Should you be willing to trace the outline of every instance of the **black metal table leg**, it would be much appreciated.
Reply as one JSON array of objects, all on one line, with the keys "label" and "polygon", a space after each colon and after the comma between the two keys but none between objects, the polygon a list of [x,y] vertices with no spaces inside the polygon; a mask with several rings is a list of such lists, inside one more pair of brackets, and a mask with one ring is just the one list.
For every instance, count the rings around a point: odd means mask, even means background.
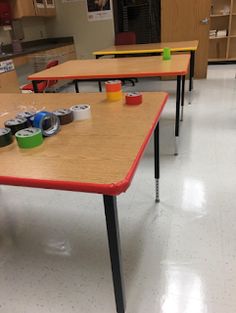
[{"label": "black metal table leg", "polygon": [[79,87],[78,80],[74,80],[75,89],[76,93],[79,93]]},{"label": "black metal table leg", "polygon": [[120,243],[119,226],[118,219],[117,206],[116,197],[114,196],[103,195],[104,201],[105,212],[107,229],[108,239],[110,254],[111,265],[113,278],[113,283],[115,296],[116,306],[117,313],[125,313],[125,294],[123,280],[123,276],[121,262],[121,254]]},{"label": "black metal table leg", "polygon": [[177,82],[176,99],[176,112],[175,129],[175,155],[178,155],[178,148],[179,130],[179,125],[180,109],[181,91],[181,76],[177,76]]},{"label": "black metal table leg", "polygon": [[37,86],[38,81],[34,80],[32,82],[34,93],[38,93],[38,84]]},{"label": "black metal table leg", "polygon": [[156,188],[155,193],[156,191],[155,198],[156,196],[155,200],[156,202],[160,202],[159,193],[159,188],[160,170],[160,162],[159,145],[159,121],[158,124],[156,126],[154,133],[154,160],[155,176]]},{"label": "black metal table leg", "polygon": [[195,51],[191,51],[190,66],[190,73],[189,88],[190,93],[193,89],[193,81],[195,66]]},{"label": "black metal table leg", "polygon": [[183,121],[184,103],[185,99],[185,76],[182,76],[182,84],[181,99],[181,116],[180,121]]},{"label": "black metal table leg", "polygon": [[195,69],[195,51],[191,51],[190,66],[190,70],[189,87],[189,104],[191,104],[192,100],[192,95],[193,85],[193,81]]},{"label": "black metal table leg", "polygon": [[99,88],[99,92],[102,92],[102,84],[100,80],[98,82]]}]

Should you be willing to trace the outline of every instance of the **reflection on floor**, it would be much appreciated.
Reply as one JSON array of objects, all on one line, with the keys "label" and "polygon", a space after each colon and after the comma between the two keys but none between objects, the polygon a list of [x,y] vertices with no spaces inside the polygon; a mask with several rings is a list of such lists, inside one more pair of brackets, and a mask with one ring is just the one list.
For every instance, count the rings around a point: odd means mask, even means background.
[{"label": "reflection on floor", "polygon": [[[151,142],[138,170],[131,187],[127,192],[118,198],[120,225],[127,300],[127,313],[236,313],[236,226],[236,199],[235,194],[236,176],[236,94],[235,65],[209,67],[209,79],[196,81],[192,105],[185,105],[184,121],[181,125],[181,137],[178,157],[173,156],[174,142],[175,82],[161,82],[155,79],[140,80],[134,88],[126,86],[126,90],[166,90],[170,92],[170,99],[161,119],[160,126],[161,148],[161,204],[154,204],[153,155]],[[115,309],[106,234],[103,207],[101,196],[66,192],[38,190],[1,186],[0,195],[0,313],[51,313],[93,312],[113,313]],[[80,91],[97,91],[97,83],[83,83]]]}]

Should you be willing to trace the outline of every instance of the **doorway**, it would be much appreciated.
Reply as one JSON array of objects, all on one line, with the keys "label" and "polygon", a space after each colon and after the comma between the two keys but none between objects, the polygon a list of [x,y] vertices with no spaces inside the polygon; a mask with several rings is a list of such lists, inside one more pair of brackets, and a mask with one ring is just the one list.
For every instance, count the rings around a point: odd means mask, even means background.
[{"label": "doorway", "polygon": [[161,25],[160,16],[161,18],[160,0],[113,0],[114,16],[115,29],[115,33],[129,31],[136,33],[136,37],[137,43],[145,43],[160,42],[161,34]]}]

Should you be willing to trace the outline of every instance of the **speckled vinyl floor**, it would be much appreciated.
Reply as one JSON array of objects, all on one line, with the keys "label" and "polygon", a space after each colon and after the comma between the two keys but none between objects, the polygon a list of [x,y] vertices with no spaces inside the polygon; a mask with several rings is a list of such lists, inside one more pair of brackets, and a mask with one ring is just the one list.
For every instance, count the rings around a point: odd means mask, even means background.
[{"label": "speckled vinyl floor", "polygon": [[[154,204],[153,155],[151,142],[129,190],[118,198],[121,239],[127,303],[127,313],[236,313],[236,199],[235,195],[236,177],[236,94],[235,65],[210,66],[208,80],[195,81],[195,88],[192,106],[186,105],[178,157],[173,157],[174,145],[174,97],[175,83],[152,80],[141,81],[136,85],[135,90],[168,90],[171,95],[160,122],[161,153],[161,204]],[[115,313],[115,307],[108,251],[103,205],[101,196],[86,194],[0,186],[0,313]],[[96,90],[96,84],[81,84],[81,90]]]}]

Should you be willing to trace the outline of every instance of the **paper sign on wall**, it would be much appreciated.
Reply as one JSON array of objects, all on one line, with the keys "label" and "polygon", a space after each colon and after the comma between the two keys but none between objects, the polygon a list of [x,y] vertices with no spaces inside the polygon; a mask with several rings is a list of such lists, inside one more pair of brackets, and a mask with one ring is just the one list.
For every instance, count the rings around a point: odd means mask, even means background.
[{"label": "paper sign on wall", "polygon": [[91,21],[95,21],[112,19],[112,13],[111,0],[87,0],[88,16],[88,20]]}]

